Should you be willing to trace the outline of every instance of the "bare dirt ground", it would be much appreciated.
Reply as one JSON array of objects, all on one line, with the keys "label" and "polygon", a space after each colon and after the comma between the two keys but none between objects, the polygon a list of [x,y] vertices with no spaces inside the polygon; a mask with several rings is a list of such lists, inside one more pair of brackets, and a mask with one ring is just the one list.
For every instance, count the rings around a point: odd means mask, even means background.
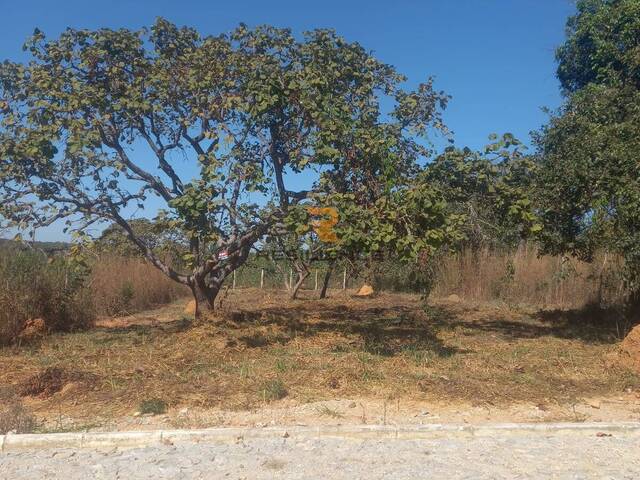
[{"label": "bare dirt ground", "polygon": [[[457,301],[432,300],[426,306],[418,295],[384,293],[372,299],[356,299],[342,292],[331,292],[330,300],[312,300],[313,292],[304,292],[306,298],[290,302],[282,292],[242,289],[221,297],[222,307],[215,319],[197,325],[184,311],[185,301],[142,314],[99,321],[95,330],[47,337],[35,343],[0,350],[0,386],[36,417],[38,431],[107,430],[236,426],[342,424],[386,424],[572,421],[640,421],[640,379],[637,373],[613,361],[621,338],[618,326],[580,312],[542,311],[496,304],[473,305]],[[158,406],[154,413],[140,413],[144,403]]]}]

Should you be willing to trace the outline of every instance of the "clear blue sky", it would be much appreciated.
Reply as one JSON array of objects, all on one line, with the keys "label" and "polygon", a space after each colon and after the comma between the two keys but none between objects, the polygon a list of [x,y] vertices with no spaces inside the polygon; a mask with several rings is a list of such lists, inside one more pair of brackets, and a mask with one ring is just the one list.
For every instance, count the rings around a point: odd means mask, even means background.
[{"label": "clear blue sky", "polygon": [[[196,27],[203,34],[215,34],[232,29],[240,22],[254,25],[266,23],[291,28],[297,33],[313,28],[328,27],[371,50],[382,60],[393,65],[409,78],[409,85],[417,83],[432,75],[436,77],[436,87],[445,91],[453,97],[445,116],[446,123],[455,133],[456,145],[481,148],[490,133],[512,132],[523,141],[529,141],[529,132],[540,127],[547,119],[540,107],[557,107],[561,100],[555,72],[554,50],[563,41],[565,20],[576,9],[572,0],[367,0],[322,0],[313,2],[301,0],[259,0],[226,2],[211,0],[137,0],[85,1],[77,0],[0,0],[3,21],[0,31],[0,59],[20,60],[25,58],[20,47],[36,26],[50,36],[55,36],[68,26],[78,28],[120,27],[137,28],[151,24],[157,16],[162,16],[178,24]],[[59,230],[55,229],[37,237],[43,239],[60,238]]]}]

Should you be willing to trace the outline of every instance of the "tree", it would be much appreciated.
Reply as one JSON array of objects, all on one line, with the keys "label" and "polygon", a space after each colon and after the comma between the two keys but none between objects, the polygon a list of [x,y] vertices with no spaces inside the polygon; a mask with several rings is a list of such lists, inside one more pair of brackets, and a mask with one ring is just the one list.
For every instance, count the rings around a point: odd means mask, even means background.
[{"label": "tree", "polygon": [[[433,90],[430,80],[411,93],[399,88],[405,78],[355,43],[349,43],[329,30],[314,30],[298,41],[289,30],[264,26],[252,30],[242,25],[228,35],[203,36],[189,27],[180,28],[160,18],[151,28],[138,31],[101,29],[95,31],[67,29],[57,40],[48,40],[38,29],[24,47],[33,55],[28,65],[5,61],[0,68],[0,214],[12,225],[38,228],[62,219],[76,233],[97,222],[115,222],[147,259],[172,279],[191,287],[197,304],[197,315],[214,308],[216,296],[226,277],[246,261],[250,251],[267,233],[280,229],[290,210],[307,199],[313,191],[291,190],[289,173],[323,172],[314,189],[322,190],[325,178],[361,178],[410,169],[426,152],[417,140],[433,128],[442,128],[440,113],[447,97]],[[134,208],[141,209],[154,197],[165,205],[156,219],[168,228],[184,232],[189,245],[182,271],[166,263],[131,226]],[[367,169],[371,160],[377,167]]]},{"label": "tree", "polygon": [[[189,246],[185,236],[182,232],[176,229],[168,229],[163,225],[144,218],[128,220],[128,222],[135,235],[139,238],[151,249],[159,255],[162,260],[174,265],[179,265],[183,256],[189,251]],[[93,243],[93,247],[97,252],[114,254],[127,257],[144,257],[142,253],[129,239],[125,230],[115,222],[103,230],[99,237]]]},{"label": "tree", "polygon": [[625,259],[629,291],[637,300],[640,290],[640,176],[638,172],[638,153],[640,149],[640,0],[594,0],[578,2],[578,13],[568,21],[568,39],[558,51],[558,74],[566,95],[565,103],[536,137],[541,167],[538,183],[538,198],[545,227],[541,237],[545,251],[553,253],[571,253],[589,261],[598,248],[622,254]]},{"label": "tree", "polygon": [[326,246],[327,254],[333,258],[349,259],[353,264],[360,264],[364,270],[364,275],[366,283],[375,284],[376,266],[387,257],[403,263],[423,261],[443,246],[460,240],[462,216],[449,211],[442,193],[429,182],[418,176],[414,176],[405,183],[388,190],[370,203],[357,203],[354,193],[328,195],[324,200],[324,205],[330,205],[339,212],[339,220],[334,227],[337,241]]},{"label": "tree", "polygon": [[578,0],[577,5],[577,14],[569,18],[566,29],[567,38],[564,44],[557,49],[556,56],[558,63],[557,75],[565,92],[569,94],[574,93],[591,84],[614,86],[621,86],[627,84],[640,88],[640,49],[639,45],[640,23],[640,2],[636,0]]},{"label": "tree", "polygon": [[473,151],[468,148],[449,147],[431,163],[427,165],[423,173],[425,181],[438,188],[452,213],[463,216],[461,228],[462,234],[462,246],[470,246],[473,250],[484,246],[513,248],[523,240],[542,230],[532,200],[532,192],[537,166],[533,159],[523,153],[523,144],[511,134],[507,133],[500,137],[494,134],[490,136],[491,143],[485,147],[483,151]]}]

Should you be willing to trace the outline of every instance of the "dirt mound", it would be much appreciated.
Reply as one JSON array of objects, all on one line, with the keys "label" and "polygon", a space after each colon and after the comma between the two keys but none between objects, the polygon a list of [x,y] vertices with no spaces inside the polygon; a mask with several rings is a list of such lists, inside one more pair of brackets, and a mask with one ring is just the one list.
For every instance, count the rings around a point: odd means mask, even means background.
[{"label": "dirt mound", "polygon": [[83,372],[69,372],[64,369],[57,367],[49,367],[44,370],[26,379],[18,388],[19,395],[24,397],[29,396],[37,396],[47,398],[60,391],[68,384],[74,382],[89,382],[93,379],[91,375]]},{"label": "dirt mound", "polygon": [[355,295],[355,296],[360,297],[370,297],[374,295],[374,290],[372,286],[365,284],[359,290]]},{"label": "dirt mound", "polygon": [[187,304],[184,309],[184,314],[191,315],[195,315],[196,311],[196,301],[192,300],[187,303]]},{"label": "dirt mound", "polygon": [[620,346],[619,357],[619,362],[623,365],[634,370],[640,374],[640,324],[631,330],[631,332],[624,339]]}]

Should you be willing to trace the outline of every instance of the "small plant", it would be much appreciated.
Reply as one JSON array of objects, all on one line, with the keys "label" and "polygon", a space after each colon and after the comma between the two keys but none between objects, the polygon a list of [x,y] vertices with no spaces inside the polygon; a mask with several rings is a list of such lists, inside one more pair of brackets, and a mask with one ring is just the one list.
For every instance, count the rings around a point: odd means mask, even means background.
[{"label": "small plant", "polygon": [[17,403],[11,403],[0,410],[0,435],[10,432],[19,433],[30,433],[34,431],[36,424],[35,420],[22,404],[15,402]]},{"label": "small plant", "polygon": [[402,347],[402,353],[407,357],[413,361],[416,366],[421,366],[426,364],[431,359],[433,355],[433,351],[429,350],[418,344],[412,343],[413,344],[406,345]]},{"label": "small plant", "polygon": [[277,371],[283,373],[290,369],[291,368],[289,362],[284,358],[278,358],[275,363],[275,367]]},{"label": "small plant", "polygon": [[138,411],[142,414],[151,414],[155,415],[164,414],[167,409],[167,404],[164,400],[155,398],[153,399],[143,400],[139,405]]},{"label": "small plant", "polygon": [[127,280],[122,285],[120,289],[120,300],[123,308],[128,308],[135,295],[135,291],[134,286],[132,282]]},{"label": "small plant", "polygon": [[29,433],[33,432],[36,426],[36,422],[34,418],[17,397],[15,391],[10,391],[4,387],[0,391],[0,436],[9,432],[20,433]]},{"label": "small plant", "polygon": [[335,409],[330,408],[326,405],[322,405],[322,406],[316,408],[316,410],[320,416],[324,416],[333,418],[337,419],[345,417],[342,413]]},{"label": "small plant", "polygon": [[283,382],[278,379],[266,381],[261,387],[260,392],[262,396],[265,401],[270,400],[268,401],[278,400],[284,398],[289,394]]}]

